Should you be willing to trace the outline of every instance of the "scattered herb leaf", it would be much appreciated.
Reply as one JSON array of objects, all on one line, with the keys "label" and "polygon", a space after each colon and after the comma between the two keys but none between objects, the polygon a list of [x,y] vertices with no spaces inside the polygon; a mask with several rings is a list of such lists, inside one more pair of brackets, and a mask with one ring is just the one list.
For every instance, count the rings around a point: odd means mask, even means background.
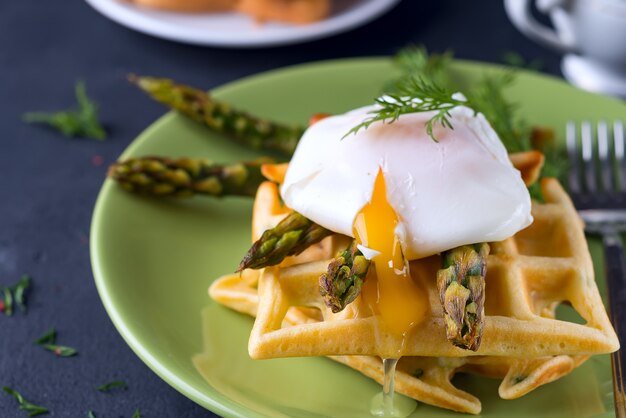
[{"label": "scattered herb leaf", "polygon": [[10,316],[15,312],[15,304],[22,312],[26,312],[25,294],[31,283],[31,278],[27,275],[23,275],[18,283],[12,286],[4,287],[0,288],[0,292],[2,297],[0,301],[0,312],[4,312],[5,315]]},{"label": "scattered herb leaf", "polygon": [[98,119],[98,110],[96,105],[87,95],[84,81],[78,81],[75,86],[75,93],[78,109],[72,109],[55,112],[30,112],[23,115],[23,120],[28,123],[39,123],[46,124],[56,129],[66,136],[74,137],[78,136],[101,140],[106,139],[106,133]]},{"label": "scattered herb leaf", "polygon": [[119,381],[113,381],[102,385],[96,388],[99,391],[103,392],[107,392],[116,389],[125,389],[129,386],[126,383],[126,382],[118,380]]},{"label": "scattered herb leaf", "polygon": [[141,418],[141,415],[139,410],[136,410],[133,415],[132,418]]},{"label": "scattered herb leaf", "polygon": [[15,301],[22,312],[26,312],[25,293],[30,286],[31,281],[31,277],[27,275],[23,275],[18,283],[15,285],[14,290]]},{"label": "scattered herb leaf", "polygon": [[96,416],[94,412],[90,410],[89,412],[88,410],[88,413],[87,418],[96,418]]},{"label": "scattered herb leaf", "polygon": [[77,350],[73,348],[66,346],[51,344],[42,344],[44,345],[40,345],[45,349],[54,353],[58,356],[61,357],[69,357],[73,356],[77,354]]},{"label": "scattered herb leaf", "polygon": [[52,327],[50,330],[46,332],[46,333],[36,340],[33,342],[37,345],[52,344],[55,342],[56,338],[56,330]]},{"label": "scattered herb leaf", "polygon": [[47,408],[35,405],[25,400],[22,395],[18,392],[10,388],[5,386],[2,390],[16,399],[20,406],[20,410],[23,410],[27,412],[29,417],[32,417],[48,413],[49,411]]},{"label": "scattered herb leaf", "polygon": [[5,287],[3,288],[2,289],[3,296],[4,310],[4,314],[10,317],[13,313],[13,296],[10,288],[9,287]]},{"label": "scattered herb leaf", "polygon": [[60,345],[55,344],[56,340],[56,331],[53,327],[48,332],[33,342],[45,349],[54,353],[60,357],[69,357],[78,354],[77,350],[71,347]]}]

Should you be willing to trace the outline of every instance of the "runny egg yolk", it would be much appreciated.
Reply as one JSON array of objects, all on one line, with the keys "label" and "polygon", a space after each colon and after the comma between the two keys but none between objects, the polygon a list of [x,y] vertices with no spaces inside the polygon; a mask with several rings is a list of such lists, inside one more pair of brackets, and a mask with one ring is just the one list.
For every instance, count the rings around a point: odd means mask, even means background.
[{"label": "runny egg yolk", "polygon": [[412,280],[409,271],[409,266],[403,257],[400,242],[395,232],[398,221],[397,215],[387,200],[385,180],[382,170],[378,170],[371,201],[363,207],[355,219],[353,227],[355,237],[359,243],[381,253],[372,259],[374,269],[371,268],[362,290],[363,299],[373,312],[380,315],[385,325],[393,332],[399,335],[405,335],[411,328],[424,320],[428,311],[428,297],[424,290]]}]

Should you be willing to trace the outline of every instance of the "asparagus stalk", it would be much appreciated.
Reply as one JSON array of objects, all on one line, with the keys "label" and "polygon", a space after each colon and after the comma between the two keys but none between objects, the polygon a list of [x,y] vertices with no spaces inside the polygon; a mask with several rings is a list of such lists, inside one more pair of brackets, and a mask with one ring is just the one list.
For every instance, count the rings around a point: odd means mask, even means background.
[{"label": "asparagus stalk", "polygon": [[[489,247],[485,242],[480,244],[466,245],[445,251],[442,255],[443,267],[437,274],[437,284],[441,302],[443,307],[447,338],[456,346],[475,351],[480,347],[483,328],[486,264]],[[264,232],[261,238],[254,243],[238,267],[237,272],[249,268],[257,269],[278,264],[287,256],[298,254],[311,245],[333,233],[296,212],[289,215],[274,228]],[[335,313],[341,311],[359,295],[370,263],[357,248],[355,240],[348,248],[331,261],[325,274],[321,275],[319,280],[320,292],[326,304]]]},{"label": "asparagus stalk", "polygon": [[485,242],[480,244],[466,245],[449,250],[442,254],[443,262],[443,268],[437,272],[437,283],[440,300],[444,309],[444,317],[446,328],[447,339],[456,346],[474,351],[479,348],[482,336],[484,309],[486,264],[489,247]]},{"label": "asparagus stalk", "polygon": [[178,84],[169,79],[130,75],[128,79],[157,101],[178,111],[196,121],[203,124],[216,131],[222,133],[243,144],[255,149],[274,150],[291,157],[305,128],[301,126],[282,124],[260,118],[234,108],[226,103],[215,100],[206,92],[186,85]]},{"label": "asparagus stalk", "polygon": [[184,158],[176,160],[162,157],[145,157],[141,158],[133,158],[115,163],[108,169],[108,176],[116,181],[126,190],[140,194],[156,196],[185,197],[196,195],[206,195],[219,197],[228,195],[247,196],[254,196],[259,185],[264,179],[261,173],[261,164],[272,162],[268,158],[229,165],[218,165],[205,160]]},{"label": "asparagus stalk", "polygon": [[247,268],[257,269],[278,264],[286,257],[299,254],[311,245],[320,241],[324,238],[334,233],[316,224],[297,212],[292,212],[275,227],[267,230],[262,234],[261,238],[254,243],[242,260],[237,270],[239,272]]},{"label": "asparagus stalk", "polygon": [[327,273],[321,275],[319,281],[321,295],[324,299],[326,305],[335,313],[339,312],[356,299],[356,297],[360,294],[362,285],[370,265],[370,261],[358,250],[356,241],[353,241],[348,248],[341,253],[329,264]]}]

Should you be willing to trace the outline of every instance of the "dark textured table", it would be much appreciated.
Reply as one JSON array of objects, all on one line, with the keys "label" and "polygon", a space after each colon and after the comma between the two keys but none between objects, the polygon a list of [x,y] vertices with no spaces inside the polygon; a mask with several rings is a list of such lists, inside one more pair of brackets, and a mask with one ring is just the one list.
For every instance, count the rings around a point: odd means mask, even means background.
[{"label": "dark textured table", "polygon": [[[165,112],[161,106],[152,103],[125,82],[127,72],[167,76],[207,89],[248,75],[285,66],[324,59],[391,54],[408,43],[422,43],[434,52],[452,48],[460,58],[498,62],[505,51],[516,51],[528,60],[539,59],[545,72],[559,75],[557,56],[529,42],[509,24],[500,1],[405,0],[387,15],[351,32],[323,40],[293,46],[251,50],[232,50],[189,46],[153,38],[126,29],[101,16],[82,1],[1,0],[0,13],[0,286],[12,284],[24,273],[32,274],[34,286],[28,295],[28,314],[0,315],[0,386],[9,386],[23,393],[26,399],[49,408],[53,417],[86,417],[89,409],[99,417],[130,417],[137,408],[144,417],[196,417],[215,416],[172,389],[145,366],[126,345],[105,313],[94,284],[89,259],[88,236],[93,206],[107,167],[145,127]],[[31,110],[55,110],[73,105],[73,85],[78,78],[86,80],[89,93],[101,106],[101,118],[110,134],[105,142],[65,138],[54,132],[21,123],[21,113]],[[58,330],[58,342],[78,348],[78,357],[60,359],[33,344],[33,340],[53,326]],[[0,417],[26,417],[10,396],[0,392]],[[129,390],[108,394],[95,391],[94,387],[117,378],[128,382]]]}]

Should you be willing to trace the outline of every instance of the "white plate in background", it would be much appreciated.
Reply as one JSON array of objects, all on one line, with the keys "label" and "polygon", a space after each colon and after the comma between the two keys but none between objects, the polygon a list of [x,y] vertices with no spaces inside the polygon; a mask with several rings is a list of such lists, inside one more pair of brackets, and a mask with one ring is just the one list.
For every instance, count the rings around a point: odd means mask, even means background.
[{"label": "white plate in background", "polygon": [[401,0],[333,0],[333,9],[329,17],[321,21],[305,25],[297,25],[275,22],[257,23],[248,15],[233,12],[221,13],[199,13],[195,14],[170,12],[141,7],[118,0],[85,0],[94,8],[105,16],[122,25],[146,34],[170,40],[191,44],[226,47],[264,47],[291,44],[322,38],[346,31],[367,23],[391,9]]}]

